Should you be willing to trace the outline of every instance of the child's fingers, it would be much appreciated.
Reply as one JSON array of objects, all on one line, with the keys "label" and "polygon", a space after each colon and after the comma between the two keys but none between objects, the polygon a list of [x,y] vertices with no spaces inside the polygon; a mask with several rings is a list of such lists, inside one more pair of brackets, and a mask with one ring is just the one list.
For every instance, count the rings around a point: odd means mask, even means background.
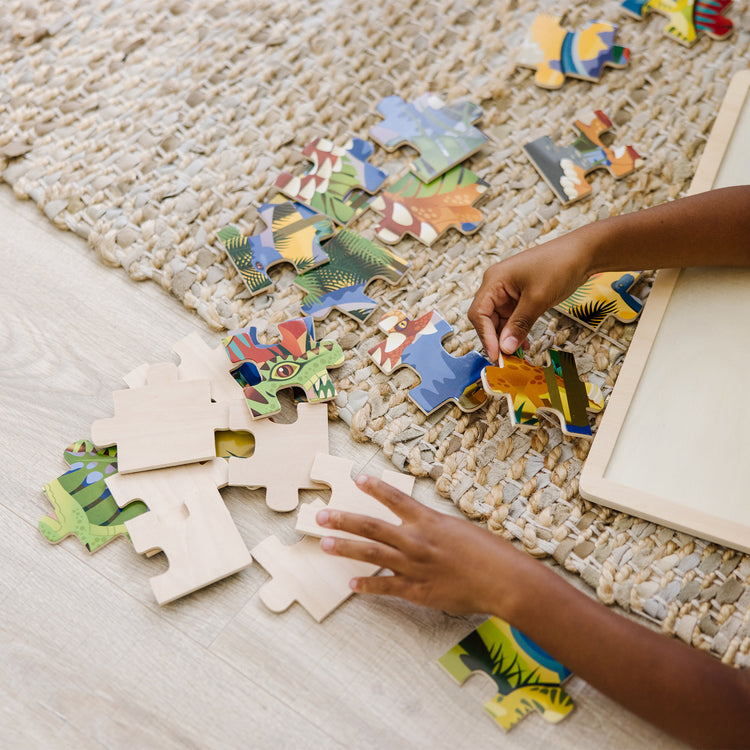
[{"label": "child's fingers", "polygon": [[424,509],[422,505],[411,497],[381,480],[368,475],[359,475],[355,480],[358,488],[375,498],[392,511],[404,521],[414,520]]},{"label": "child's fingers", "polygon": [[399,526],[372,517],[341,511],[325,509],[320,511],[316,515],[316,520],[322,527],[344,531],[368,539],[395,547],[399,547]]},{"label": "child's fingers", "polygon": [[395,572],[399,570],[403,565],[405,558],[403,554],[393,547],[379,543],[345,539],[332,537],[324,537],[321,541],[320,546],[327,553],[373,564],[381,568],[387,568]]},{"label": "child's fingers", "polygon": [[349,584],[353,591],[362,594],[387,595],[394,596],[403,596],[405,587],[401,577],[388,575],[386,576],[358,577],[351,580]]}]

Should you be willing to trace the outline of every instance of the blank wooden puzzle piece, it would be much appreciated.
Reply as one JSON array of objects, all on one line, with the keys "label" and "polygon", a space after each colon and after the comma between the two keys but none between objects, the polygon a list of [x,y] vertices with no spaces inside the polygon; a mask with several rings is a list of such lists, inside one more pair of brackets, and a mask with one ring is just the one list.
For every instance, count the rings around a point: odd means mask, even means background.
[{"label": "blank wooden puzzle piece", "polygon": [[576,436],[588,436],[592,434],[588,419],[587,411],[600,412],[604,405],[603,397],[599,388],[591,383],[584,384],[578,376],[573,355],[559,350],[549,350],[551,364],[544,367],[537,367],[525,361],[522,353],[517,356],[500,358],[500,366],[488,366],[481,375],[485,391],[492,396],[506,398],[509,409],[509,416],[514,424],[527,425],[537,424],[539,413],[545,412],[555,416],[559,420],[562,431],[566,434]]},{"label": "blank wooden puzzle piece", "polygon": [[569,297],[554,308],[585,326],[595,330],[610,316],[614,316],[618,321],[626,323],[634,321],[639,315],[643,305],[642,301],[628,292],[641,275],[641,271],[630,271],[628,272],[608,272],[596,274],[589,279]]},{"label": "blank wooden puzzle piece", "polygon": [[478,151],[489,139],[472,124],[481,119],[483,113],[481,108],[469,102],[448,106],[437,96],[427,93],[408,103],[396,95],[385,97],[377,106],[377,110],[386,119],[370,129],[370,137],[388,151],[392,151],[405,144],[409,144],[419,152],[420,156],[409,167],[422,182],[431,182]]},{"label": "blank wooden puzzle piece", "polygon": [[460,357],[454,357],[445,350],[441,342],[453,332],[452,328],[438,312],[432,311],[413,321],[400,310],[394,310],[382,318],[378,324],[381,331],[387,335],[386,340],[369,350],[370,357],[384,373],[389,374],[399,367],[406,366],[418,374],[421,382],[409,391],[409,397],[427,415],[450,401],[454,401],[464,412],[471,412],[479,408],[487,399],[481,385],[481,372],[490,362],[473,350]]},{"label": "blank wooden puzzle piece", "polygon": [[[311,473],[313,479],[330,487],[332,492],[328,505],[319,498],[300,507],[295,528],[298,532],[314,536],[335,536],[345,538],[359,538],[350,533],[319,526],[316,520],[317,511],[329,508],[373,517],[395,525],[401,525],[401,519],[380,502],[358,488],[351,476],[353,462],[348,459],[320,453],[316,458]],[[382,480],[407,494],[412,494],[415,477],[393,471],[385,470],[382,475]]]},{"label": "blank wooden puzzle piece", "polygon": [[574,702],[560,686],[571,676],[571,672],[518,630],[499,618],[491,617],[441,657],[438,661],[458,683],[463,684],[474,672],[483,672],[495,682],[498,692],[483,708],[507,731],[528,714],[537,710],[547,722],[558,723],[574,709]]},{"label": "blank wooden puzzle piece", "polygon": [[149,579],[158,604],[167,603],[237,572],[250,564],[252,559],[217,489],[227,484],[227,463],[223,459],[215,458],[203,464],[194,464],[127,475],[117,474],[107,479],[107,484],[119,505],[123,506],[135,499],[144,500],[150,511],[127,522],[126,527],[137,552],[144,555],[162,549],[170,563],[167,572]]},{"label": "blank wooden puzzle piece", "polygon": [[373,575],[379,568],[372,564],[327,554],[320,547],[320,539],[307,537],[293,545],[287,547],[275,536],[269,536],[251,550],[253,557],[273,578],[259,589],[260,600],[272,611],[278,613],[285,611],[296,600],[319,622],[354,593],[349,586],[349,581],[353,578]]},{"label": "blank wooden puzzle piece", "polygon": [[89,440],[81,440],[70,445],[64,452],[65,461],[71,466],[67,472],[44,486],[43,491],[53,506],[53,511],[39,521],[39,529],[48,541],[55,544],[70,535],[75,535],[84,546],[93,553],[120,534],[127,536],[125,522],[149,510],[143,502],[134,502],[122,509],[118,507],[105,482],[105,478],[117,472],[117,453],[115,448],[106,448],[98,452]]},{"label": "blank wooden puzzle piece", "polygon": [[409,265],[404,260],[388,250],[347,229],[343,229],[323,247],[331,260],[328,264],[296,277],[295,283],[308,292],[301,302],[301,312],[316,319],[323,319],[335,308],[361,322],[365,321],[377,306],[377,302],[365,294],[365,289],[372,280],[382,279],[393,284],[398,282]]},{"label": "blank wooden puzzle piece", "polygon": [[92,425],[92,441],[97,448],[118,444],[118,466],[121,474],[207,460],[215,457],[214,430],[227,428],[227,410],[225,405],[211,402],[211,383],[207,380],[178,381],[178,366],[168,363],[151,366],[147,372],[146,386],[113,392],[115,417],[97,420]]},{"label": "blank wooden puzzle piece", "polygon": [[593,120],[587,124],[576,119],[574,126],[582,133],[570,146],[558,146],[546,135],[525,145],[524,150],[538,171],[552,189],[558,199],[565,205],[586,196],[592,191],[585,177],[592,171],[599,168],[607,168],[615,178],[619,179],[629,174],[642,164],[642,159],[632,146],[609,148],[600,140],[602,135],[612,129],[612,123],[602,111],[596,111]]},{"label": "blank wooden puzzle piece", "polygon": [[256,328],[252,325],[222,340],[232,364],[249,363],[253,366],[253,379],[248,381],[245,371],[238,369],[233,373],[242,387],[248,407],[254,418],[266,417],[280,412],[280,404],[276,395],[279,389],[295,386],[303,389],[310,404],[330,400],[336,396],[335,387],[326,368],[335,368],[343,363],[343,351],[337,342],[326,340],[316,343],[312,318],[288,320],[278,325],[281,343],[265,345],[258,342]]},{"label": "blank wooden puzzle piece", "polygon": [[253,434],[255,441],[254,455],[246,458],[229,457],[228,484],[232,486],[265,487],[267,506],[276,512],[288,512],[298,507],[298,489],[319,489],[324,486],[312,479],[311,470],[317,453],[328,453],[328,416],[326,404],[298,403],[297,408],[297,420],[293,423],[277,423],[269,419],[253,420],[244,403],[240,400],[230,406],[230,425],[233,430]]},{"label": "blank wooden puzzle piece", "polygon": [[274,186],[289,197],[329,217],[338,224],[346,225],[367,207],[371,195],[379,189],[387,177],[386,173],[370,164],[368,160],[374,151],[372,144],[359,138],[351,139],[343,148],[336,146],[328,139],[316,138],[305,146],[302,153],[313,162],[313,166],[300,177],[287,173],[279,174]]},{"label": "blank wooden puzzle piece", "polygon": [[258,213],[267,226],[262,232],[251,236],[244,236],[234,227],[223,228],[217,234],[230,258],[252,294],[271,291],[273,283],[267,273],[269,268],[281,262],[291,263],[301,273],[327,262],[328,257],[321,246],[321,240],[332,235],[334,230],[332,222],[321,214],[299,203],[287,201],[276,203],[264,203]]},{"label": "blank wooden puzzle piece", "polygon": [[621,7],[631,15],[640,20],[653,11],[667,16],[668,22],[664,29],[666,35],[687,46],[694,44],[702,32],[716,40],[726,39],[733,31],[733,23],[722,14],[729,6],[732,0],[624,0]]},{"label": "blank wooden puzzle piece", "polygon": [[613,43],[618,26],[602,22],[590,22],[580,31],[568,32],[561,25],[562,17],[540,12],[535,18],[523,42],[517,61],[518,65],[536,69],[535,83],[543,88],[558,89],[563,85],[566,76],[597,82],[605,66],[623,68],[629,63],[629,49]]},{"label": "blank wooden puzzle piece", "polygon": [[483,197],[490,184],[477,177],[474,173],[462,166],[457,166],[426,185],[410,172],[374,199],[370,206],[384,217],[375,228],[377,238],[388,243],[395,243],[408,234],[429,246],[452,226],[468,236],[477,231],[484,220],[482,212],[472,206]]}]

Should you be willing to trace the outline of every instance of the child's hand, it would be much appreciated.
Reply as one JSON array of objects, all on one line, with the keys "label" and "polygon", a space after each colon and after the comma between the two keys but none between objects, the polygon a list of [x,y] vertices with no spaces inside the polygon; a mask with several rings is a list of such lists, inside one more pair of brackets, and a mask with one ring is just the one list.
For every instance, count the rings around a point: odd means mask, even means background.
[{"label": "child's hand", "polygon": [[[398,596],[418,604],[455,613],[496,613],[507,606],[508,588],[518,582],[521,572],[535,562],[489,531],[465,520],[445,515],[428,508],[382,481],[368,476],[359,476],[357,486],[380,501],[402,519],[400,527],[364,516],[332,510],[322,510],[316,515],[319,525],[352,533],[371,541],[350,540],[327,537],[320,542],[326,552],[372,563],[390,570],[394,575],[352,579],[351,585],[355,592]],[[498,566],[509,572],[511,564],[513,568],[511,576],[497,575]]]}]

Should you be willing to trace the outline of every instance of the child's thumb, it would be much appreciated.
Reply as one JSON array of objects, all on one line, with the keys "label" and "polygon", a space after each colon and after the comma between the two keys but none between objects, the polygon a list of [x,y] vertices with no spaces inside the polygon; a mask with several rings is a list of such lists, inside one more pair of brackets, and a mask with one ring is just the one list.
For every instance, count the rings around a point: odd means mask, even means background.
[{"label": "child's thumb", "polygon": [[511,354],[515,352],[524,341],[530,332],[532,326],[538,317],[540,313],[535,310],[533,305],[523,300],[522,298],[508,320],[501,333],[500,338],[500,347],[503,352],[507,354]]}]

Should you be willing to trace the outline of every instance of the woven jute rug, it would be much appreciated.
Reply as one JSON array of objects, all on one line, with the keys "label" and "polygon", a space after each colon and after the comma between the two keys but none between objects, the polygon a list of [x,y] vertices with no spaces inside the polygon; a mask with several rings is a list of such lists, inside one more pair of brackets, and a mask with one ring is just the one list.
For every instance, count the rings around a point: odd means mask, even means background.
[{"label": "woven jute rug", "polygon": [[[492,140],[466,164],[490,184],[483,229],[469,238],[451,231],[429,249],[408,238],[394,248],[411,266],[396,288],[377,282],[373,291],[384,311],[397,305],[413,318],[434,307],[456,328],[445,347],[456,356],[479,346],[465,313],[488,264],[594,220],[654,205],[686,193],[732,73],[749,65],[748,0],[736,0],[728,11],[736,30],[728,42],[703,38],[688,49],[662,35],[666,20],[656,14],[641,23],[623,14],[617,2],[503,0],[386,2],[289,0],[11,0],[0,7],[0,173],[21,198],[31,198],[55,225],[85,237],[106,264],[123,267],[134,280],[154,279],[218,331],[253,323],[271,339],[279,322],[298,315],[302,292],[292,285],[293,271],[275,273],[276,292],[251,299],[215,236],[228,223],[249,234],[262,228],[256,212],[280,171],[300,171],[307,164],[298,152],[314,136],[324,135],[341,145],[381,120],[374,109],[381,98],[396,93],[409,100],[430,90],[450,103],[468,99],[484,107],[482,129]],[[528,432],[511,428],[504,406],[495,401],[470,416],[450,407],[426,419],[405,395],[418,378],[405,370],[388,379],[369,362],[366,351],[381,339],[374,321],[362,327],[337,313],[317,326],[319,335],[339,340],[348,359],[334,375],[340,393],[329,413],[350,423],[353,438],[375,441],[399,468],[434,479],[437,491],[497,533],[519,541],[532,556],[550,557],[581,575],[601,599],[649,617],[667,631],[736,665],[750,665],[750,559],[736,552],[582,501],[577,478],[589,446],[585,440],[567,438],[549,421]],[[534,86],[532,71],[515,68],[515,58],[525,31],[537,11],[566,12],[565,26],[574,31],[593,18],[619,23],[617,42],[631,49],[631,64],[624,70],[606,69],[599,83],[570,80],[554,93]],[[563,210],[524,155],[522,145],[544,134],[564,144],[575,138],[572,121],[601,108],[615,123],[614,143],[633,146],[647,159],[642,169],[618,182],[602,171],[592,176],[593,195]],[[633,329],[610,321],[596,335],[551,312],[535,327],[530,358],[538,364],[551,344],[574,352],[581,373],[610,392]],[[388,171],[391,183],[405,171],[410,156],[378,150],[372,160]],[[371,239],[376,218],[370,211],[351,227]]]}]

